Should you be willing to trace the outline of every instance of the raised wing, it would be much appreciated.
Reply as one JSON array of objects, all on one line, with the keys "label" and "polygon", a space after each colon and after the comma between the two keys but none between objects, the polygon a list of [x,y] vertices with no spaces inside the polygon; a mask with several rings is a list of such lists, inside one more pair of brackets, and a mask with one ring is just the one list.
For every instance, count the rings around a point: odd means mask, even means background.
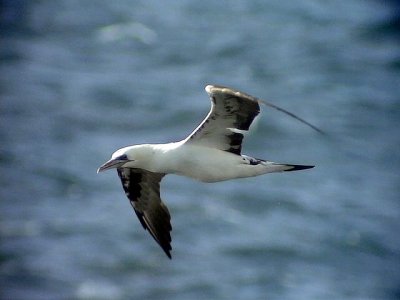
[{"label": "raised wing", "polygon": [[125,192],[135,212],[144,228],[149,231],[149,232],[155,240],[161,247],[169,258],[171,258],[171,239],[170,232],[172,229],[170,221],[170,215],[168,209],[162,201],[160,197],[160,182],[165,174],[155,173],[140,169],[122,168],[118,168],[117,170]]},{"label": "raised wing", "polygon": [[185,142],[188,143],[198,144],[204,146],[218,149],[240,155],[243,137],[244,132],[248,131],[251,124],[260,111],[259,101],[254,97],[233,89],[221,86],[217,86],[207,85],[205,89],[211,99],[211,109],[207,116],[197,128],[186,138]]}]

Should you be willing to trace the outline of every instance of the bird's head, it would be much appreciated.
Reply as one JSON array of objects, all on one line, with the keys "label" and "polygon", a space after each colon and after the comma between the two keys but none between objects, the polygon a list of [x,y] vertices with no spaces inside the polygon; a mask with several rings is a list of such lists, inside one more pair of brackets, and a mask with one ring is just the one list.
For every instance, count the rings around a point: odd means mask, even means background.
[{"label": "bird's head", "polygon": [[140,156],[141,155],[139,155],[141,151],[138,147],[134,146],[129,146],[131,147],[127,147],[120,149],[113,153],[111,159],[102,165],[98,168],[97,173],[111,169],[119,168],[124,167],[135,167],[137,160]]}]

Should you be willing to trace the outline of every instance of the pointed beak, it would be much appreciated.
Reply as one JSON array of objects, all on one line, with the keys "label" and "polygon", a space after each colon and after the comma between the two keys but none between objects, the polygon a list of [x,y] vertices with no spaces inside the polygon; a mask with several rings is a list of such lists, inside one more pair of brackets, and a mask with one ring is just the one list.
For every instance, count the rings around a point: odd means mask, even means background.
[{"label": "pointed beak", "polygon": [[102,165],[98,168],[97,173],[111,169],[120,167],[121,166],[127,162],[126,160],[115,159],[111,159]]}]

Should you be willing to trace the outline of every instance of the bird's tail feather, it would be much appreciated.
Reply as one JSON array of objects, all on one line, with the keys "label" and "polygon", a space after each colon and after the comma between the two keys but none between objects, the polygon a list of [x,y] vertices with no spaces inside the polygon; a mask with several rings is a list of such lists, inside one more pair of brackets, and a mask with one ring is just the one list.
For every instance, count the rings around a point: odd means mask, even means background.
[{"label": "bird's tail feather", "polygon": [[261,164],[268,166],[268,171],[269,173],[274,172],[284,172],[301,170],[313,168],[315,166],[309,165],[303,165],[287,164],[283,164],[266,161],[265,161]]}]

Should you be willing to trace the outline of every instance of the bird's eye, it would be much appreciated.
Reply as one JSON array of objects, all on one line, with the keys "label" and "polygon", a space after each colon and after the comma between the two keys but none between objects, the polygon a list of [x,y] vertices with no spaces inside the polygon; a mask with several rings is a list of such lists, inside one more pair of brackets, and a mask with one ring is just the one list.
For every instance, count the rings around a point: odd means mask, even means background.
[{"label": "bird's eye", "polygon": [[128,155],[124,154],[122,155],[117,158],[119,160],[123,160],[121,161],[125,160],[128,160],[127,156]]}]

